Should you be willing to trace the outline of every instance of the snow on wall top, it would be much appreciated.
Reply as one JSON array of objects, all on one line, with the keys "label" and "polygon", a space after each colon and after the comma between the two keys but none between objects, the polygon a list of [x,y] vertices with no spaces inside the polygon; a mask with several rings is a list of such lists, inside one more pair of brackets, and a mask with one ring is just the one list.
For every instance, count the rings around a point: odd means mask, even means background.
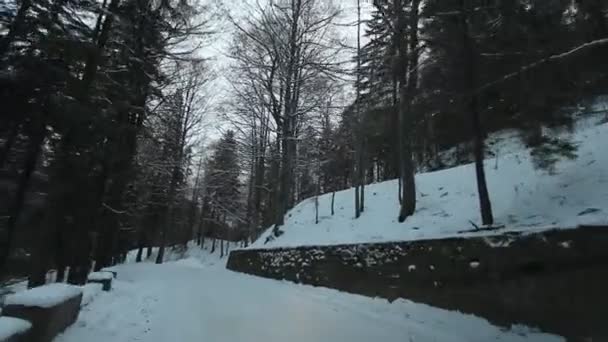
[{"label": "snow on wall top", "polygon": [[5,301],[5,305],[19,305],[31,307],[35,307],[50,308],[72,298],[76,297],[82,294],[82,290],[80,287],[57,283],[37,287],[8,296]]},{"label": "snow on wall top", "polygon": [[102,271],[100,272],[93,272],[88,275],[88,280],[93,281],[97,281],[108,280],[113,279],[113,275],[111,272],[107,271]]},{"label": "snow on wall top", "polygon": [[[415,214],[403,223],[396,222],[399,209],[397,195],[398,185],[396,180],[365,186],[366,208],[359,219],[354,219],[354,196],[352,188],[335,193],[335,215],[330,214],[331,193],[319,197],[319,224],[315,224],[315,211],[314,198],[304,200],[287,213],[281,236],[272,238],[272,229],[268,229],[250,248],[268,248],[416,240],[474,236],[502,233],[506,231],[535,232],[552,228],[574,228],[579,225],[608,225],[608,154],[604,150],[608,143],[608,122],[606,115],[590,116],[578,120],[571,140],[578,146],[576,160],[563,159],[557,162],[554,173],[536,169],[529,152],[512,132],[502,132],[500,141],[492,144],[494,156],[485,160],[486,175],[496,225],[506,228],[492,231],[476,231],[471,222],[481,226],[474,165],[470,164],[416,175],[417,195],[417,206]],[[566,133],[552,132],[554,137]]]},{"label": "snow on wall top", "polygon": [[25,320],[17,318],[4,316],[0,318],[0,341],[4,341],[13,336],[24,332],[31,328],[31,323]]}]

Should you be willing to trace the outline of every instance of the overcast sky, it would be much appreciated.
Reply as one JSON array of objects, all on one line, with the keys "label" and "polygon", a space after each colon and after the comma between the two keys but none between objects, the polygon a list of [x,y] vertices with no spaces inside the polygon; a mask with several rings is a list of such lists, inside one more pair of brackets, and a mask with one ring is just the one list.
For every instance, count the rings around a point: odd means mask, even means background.
[{"label": "overcast sky", "polygon": [[[213,113],[208,116],[209,128],[207,134],[210,140],[216,139],[221,133],[224,124],[220,118],[218,105],[225,101],[230,95],[228,80],[223,76],[229,74],[225,71],[230,67],[231,61],[227,56],[234,29],[227,19],[228,13],[234,18],[238,19],[249,15],[249,5],[254,4],[256,0],[203,0],[209,3],[219,15],[218,21],[213,24],[216,32],[210,42],[199,51],[199,55],[210,59],[209,63],[217,76],[212,86],[213,103],[216,105]],[[357,0],[327,0],[339,7],[342,11],[338,24],[356,23],[357,15]],[[356,26],[349,27],[341,26],[337,29],[348,45],[356,47],[356,38],[357,30]],[[362,10],[362,20],[369,18],[372,6],[370,0],[361,0]],[[262,3],[269,0],[257,0]],[[366,30],[362,26],[362,33]]]}]

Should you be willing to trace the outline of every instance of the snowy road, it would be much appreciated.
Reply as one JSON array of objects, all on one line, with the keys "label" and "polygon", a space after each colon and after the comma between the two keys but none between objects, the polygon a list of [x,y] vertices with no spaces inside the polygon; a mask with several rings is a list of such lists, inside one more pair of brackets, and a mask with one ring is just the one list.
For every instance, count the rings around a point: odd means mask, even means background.
[{"label": "snowy road", "polygon": [[131,264],[118,267],[119,278],[113,291],[99,296],[81,312],[77,322],[54,342],[120,342],[135,341],[158,342],[172,341],[187,342],[239,342],[243,341],[278,342],[303,342],[332,341],[365,342],[369,341],[396,342],[412,341],[416,342],[537,341],[563,341],[554,336],[529,332],[523,328],[503,331],[478,318],[453,312],[449,312],[402,300],[390,304],[384,300],[347,294],[332,290],[298,285],[253,277],[227,271],[221,265],[209,263],[204,265],[193,258],[163,265],[145,264]]}]

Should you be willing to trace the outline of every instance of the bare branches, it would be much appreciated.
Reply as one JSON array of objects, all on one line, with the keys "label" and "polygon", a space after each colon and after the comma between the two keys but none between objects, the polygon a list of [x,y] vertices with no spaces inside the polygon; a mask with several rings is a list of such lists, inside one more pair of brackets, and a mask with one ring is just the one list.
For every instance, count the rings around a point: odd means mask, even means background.
[{"label": "bare branches", "polygon": [[473,92],[478,93],[494,86],[512,79],[526,72],[530,71],[550,62],[557,62],[562,60],[585,52],[590,49],[605,45],[608,45],[608,38],[603,38],[584,43],[562,53],[552,55],[521,67],[517,70],[491,82],[484,84]]}]

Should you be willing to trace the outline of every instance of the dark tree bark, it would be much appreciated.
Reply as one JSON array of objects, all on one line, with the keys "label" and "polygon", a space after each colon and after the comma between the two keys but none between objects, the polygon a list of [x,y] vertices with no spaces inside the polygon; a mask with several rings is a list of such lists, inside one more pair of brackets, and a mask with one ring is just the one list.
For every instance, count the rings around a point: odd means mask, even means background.
[{"label": "dark tree bark", "polygon": [[279,200],[277,204],[277,214],[275,228],[275,236],[278,232],[279,227],[284,224],[284,216],[289,208],[293,192],[292,181],[293,181],[292,164],[296,151],[296,141],[295,141],[298,92],[297,85],[300,84],[299,56],[298,33],[302,7],[302,0],[292,0],[292,21],[290,26],[289,47],[287,62],[287,73],[285,83],[284,103],[285,107],[281,125],[282,133],[281,137],[282,145],[282,155],[281,172],[279,194],[280,192]]},{"label": "dark tree bark", "polygon": [[464,69],[465,75],[466,88],[469,98],[469,107],[474,137],[474,153],[476,177],[482,222],[485,226],[493,224],[493,214],[486,181],[484,163],[484,134],[481,122],[476,91],[477,85],[477,55],[475,50],[475,46],[469,23],[469,17],[470,5],[468,0],[461,0],[461,21],[463,36],[463,57],[465,65]]},{"label": "dark tree bark", "polygon": [[262,192],[264,184],[265,178],[265,169],[266,161],[265,156],[267,143],[268,127],[267,123],[266,126],[261,128],[266,131],[262,136],[262,141],[260,141],[260,147],[258,151],[259,155],[256,159],[257,159],[255,175],[254,190],[253,188],[254,194],[253,198],[254,206],[254,214],[253,227],[254,231],[252,233],[257,236],[260,223],[260,218],[262,211]]},{"label": "dark tree bark", "polygon": [[[168,227],[172,224],[173,220],[175,205],[175,195],[177,188],[179,177],[180,167],[182,159],[183,147],[184,138],[182,138],[179,148],[179,155],[176,159],[176,164],[173,168],[172,175],[169,187],[168,194],[168,199],[167,208],[165,216],[164,223],[161,228],[161,238],[160,243],[159,250],[156,261],[157,264],[161,264],[163,261],[167,239]],[[182,133],[182,135],[186,133]]]},{"label": "dark tree bark", "polygon": [[205,247],[205,232],[206,228],[205,223],[207,218],[208,212],[207,201],[206,197],[203,197],[202,201],[200,217],[198,222],[198,226],[197,228],[198,234],[199,244],[203,250]]},{"label": "dark tree bark", "polygon": [[251,138],[253,142],[251,148],[251,157],[252,161],[249,169],[250,173],[248,180],[248,185],[246,207],[246,215],[247,219],[246,228],[244,228],[249,234],[253,234],[256,224],[257,219],[256,218],[258,214],[255,210],[253,201],[254,193],[257,164],[256,162],[257,158],[255,134],[254,129],[252,129]]},{"label": "dark tree bark", "polygon": [[355,150],[353,161],[353,177],[355,201],[355,218],[359,218],[360,216],[360,190],[358,166],[359,156],[359,152]]},{"label": "dark tree bark", "polygon": [[365,193],[366,177],[366,171],[365,146],[363,127],[361,130],[361,142],[360,163],[359,177],[360,183],[360,214],[364,212],[365,206]]},{"label": "dark tree bark", "polygon": [[10,152],[19,134],[19,123],[13,123],[9,130],[4,143],[0,151],[0,169],[4,168],[10,154]]},{"label": "dark tree bark", "polygon": [[57,275],[56,282],[59,283],[64,282],[66,273],[66,267],[65,265],[61,267],[59,265],[57,268]]},{"label": "dark tree bark", "polygon": [[419,0],[413,0],[410,11],[410,16],[409,29],[410,27],[409,40],[410,43],[409,50],[403,38],[406,35],[407,27],[402,8],[402,0],[397,1],[398,22],[397,27],[397,47],[401,70],[399,70],[400,83],[399,110],[400,146],[402,151],[401,156],[402,199],[398,222],[404,222],[406,218],[414,214],[416,206],[416,196],[414,166],[412,159],[412,129],[413,123],[410,103],[413,97],[413,92],[417,86],[416,78],[414,78],[416,73],[418,57],[418,23],[419,19],[418,8]]},{"label": "dark tree bark", "polygon": [[138,263],[142,261],[143,253],[144,248],[143,245],[140,245],[138,249],[137,255],[136,256],[136,260],[134,260]]},{"label": "dark tree bark", "polygon": [[24,207],[27,190],[30,183],[31,177],[36,167],[42,147],[43,142],[46,136],[46,130],[44,120],[40,119],[41,121],[33,131],[28,144],[24,166],[18,181],[16,193],[9,210],[9,216],[6,228],[6,237],[0,241],[5,241],[4,245],[0,245],[0,272],[3,272],[7,260],[10,253],[17,225],[18,220]]},{"label": "dark tree bark", "polygon": [[353,132],[354,134],[354,149],[355,149],[353,157],[353,177],[355,200],[355,218],[359,218],[361,214],[363,203],[362,204],[363,194],[363,150],[363,125],[361,111],[361,42],[360,38],[361,16],[361,11],[360,0],[357,0],[357,12],[358,16],[357,21],[357,61],[356,80],[355,119]]},{"label": "dark tree bark", "polygon": [[67,283],[75,285],[84,285],[87,281],[87,277],[89,273],[90,269],[90,265],[86,262],[80,262],[70,266],[70,271]]},{"label": "dark tree bark", "polygon": [[141,262],[142,260],[143,255],[143,251],[145,247],[145,237],[142,231],[139,233],[138,244],[138,251],[136,257],[136,262]]}]

